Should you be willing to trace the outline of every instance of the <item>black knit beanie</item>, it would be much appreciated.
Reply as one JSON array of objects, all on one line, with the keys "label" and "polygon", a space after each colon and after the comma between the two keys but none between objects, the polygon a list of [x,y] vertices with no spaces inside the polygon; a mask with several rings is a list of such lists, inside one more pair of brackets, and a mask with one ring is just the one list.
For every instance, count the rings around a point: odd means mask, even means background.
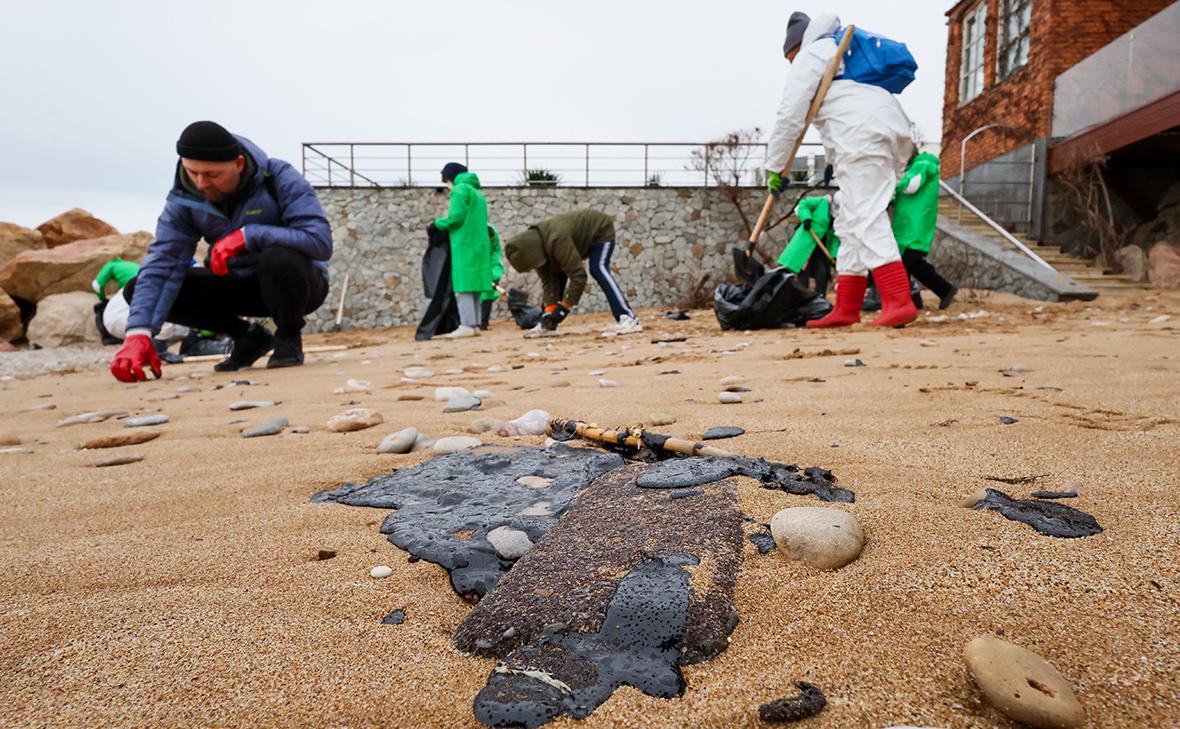
[{"label": "black knit beanie", "polygon": [[783,48],[784,57],[788,55],[792,50],[802,45],[803,37],[810,22],[810,17],[802,12],[796,11],[791,14],[789,19],[786,33],[786,37]]},{"label": "black knit beanie", "polygon": [[187,126],[181,134],[176,144],[176,151],[180,157],[195,160],[217,162],[232,161],[242,154],[242,150],[236,138],[222,126],[212,121],[197,121]]},{"label": "black knit beanie", "polygon": [[451,181],[455,180],[457,176],[468,171],[466,166],[457,162],[449,162],[441,169],[441,176],[443,181]]}]

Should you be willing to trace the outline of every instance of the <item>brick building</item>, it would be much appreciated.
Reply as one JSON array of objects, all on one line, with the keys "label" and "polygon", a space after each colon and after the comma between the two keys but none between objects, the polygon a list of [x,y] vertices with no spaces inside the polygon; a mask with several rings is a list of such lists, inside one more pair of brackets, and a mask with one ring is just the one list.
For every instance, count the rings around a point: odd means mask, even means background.
[{"label": "brick building", "polygon": [[[1001,222],[1044,241],[1051,223],[1045,200],[1052,197],[1052,176],[1089,157],[1107,155],[1115,189],[1125,206],[1142,221],[1152,217],[1156,200],[1144,199],[1133,178],[1153,180],[1154,187],[1167,182],[1162,163],[1180,162],[1180,97],[1180,4],[1174,0],[959,0],[948,10],[948,42],[942,140],[942,173],[954,185],[963,184],[964,195]],[[960,156],[964,139],[969,139],[965,152],[966,181],[960,179]],[[1156,169],[1143,176],[1133,165],[1151,161]],[[1128,179],[1127,185],[1118,185],[1120,174]]]}]

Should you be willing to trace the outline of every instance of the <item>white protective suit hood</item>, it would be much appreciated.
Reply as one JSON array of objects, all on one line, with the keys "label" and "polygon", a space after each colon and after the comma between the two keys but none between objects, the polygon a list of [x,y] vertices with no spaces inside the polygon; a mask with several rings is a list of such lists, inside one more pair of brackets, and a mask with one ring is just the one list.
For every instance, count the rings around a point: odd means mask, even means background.
[{"label": "white protective suit hood", "polygon": [[835,33],[840,28],[840,21],[838,16],[831,14],[821,14],[812,18],[805,31],[802,40],[800,50],[801,51],[821,36]]}]

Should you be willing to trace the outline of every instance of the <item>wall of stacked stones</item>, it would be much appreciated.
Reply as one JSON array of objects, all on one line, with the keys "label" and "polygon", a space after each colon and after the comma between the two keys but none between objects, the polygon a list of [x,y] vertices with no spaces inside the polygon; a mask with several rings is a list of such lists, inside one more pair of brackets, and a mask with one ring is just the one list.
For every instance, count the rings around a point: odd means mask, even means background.
[{"label": "wall of stacked stones", "polygon": [[[706,188],[488,188],[489,219],[505,239],[540,219],[585,206],[603,211],[616,220],[617,245],[612,268],[633,306],[671,308],[684,304],[697,280],[708,275],[707,292],[732,274],[731,247],[741,232],[740,217],[718,190]],[[345,328],[387,327],[417,324],[423,305],[421,258],[426,246],[426,226],[447,211],[448,191],[425,188],[324,188],[317,190],[333,228],[335,252],[330,263],[331,285],[327,301],[309,320],[310,330],[322,331],[332,327],[346,273],[349,279],[342,324]],[[534,274],[516,274],[505,261],[506,285],[529,290],[535,302],[540,290]],[[585,311],[605,311],[609,307],[592,279],[579,308]],[[762,191],[753,189],[746,194],[756,215]],[[495,319],[509,316],[503,301],[493,310]]]}]

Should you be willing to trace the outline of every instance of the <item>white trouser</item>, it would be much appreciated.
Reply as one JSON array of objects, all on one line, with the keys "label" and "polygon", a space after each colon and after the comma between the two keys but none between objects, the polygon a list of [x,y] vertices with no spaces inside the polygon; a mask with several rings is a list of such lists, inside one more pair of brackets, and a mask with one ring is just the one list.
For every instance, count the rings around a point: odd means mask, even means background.
[{"label": "white trouser", "polygon": [[887,210],[906,160],[897,158],[885,144],[881,150],[870,149],[856,155],[841,157],[836,171],[839,188],[834,197],[835,211],[834,229],[841,241],[837,257],[837,272],[841,275],[865,276],[876,268],[900,260],[900,255]]},{"label": "white trouser", "polygon": [[[103,312],[103,323],[108,332],[114,337],[120,339],[125,339],[127,321],[129,314],[129,304],[125,298],[124,291],[121,289],[110,298]],[[189,333],[189,328],[184,326],[165,322],[160,332],[155,338],[165,342],[171,342],[183,340]]]}]

